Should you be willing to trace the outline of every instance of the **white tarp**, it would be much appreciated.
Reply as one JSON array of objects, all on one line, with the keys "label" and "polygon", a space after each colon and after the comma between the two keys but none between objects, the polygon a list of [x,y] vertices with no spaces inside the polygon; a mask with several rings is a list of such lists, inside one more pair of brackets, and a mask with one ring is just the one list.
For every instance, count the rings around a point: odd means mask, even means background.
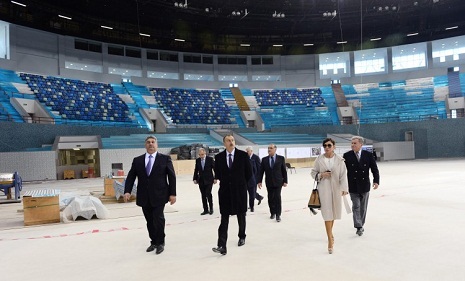
[{"label": "white tarp", "polygon": [[[125,179],[121,184],[119,181],[115,180],[113,184],[113,186],[115,190],[115,196],[117,200],[122,196],[124,195]],[[137,185],[135,184],[134,183],[133,188],[131,194],[131,195],[136,196],[137,192]]]},{"label": "white tarp", "polygon": [[82,217],[89,220],[95,215],[98,219],[106,219],[108,216],[108,211],[107,209],[98,198],[91,196],[77,196],[70,199],[70,201],[66,208],[63,211],[63,221],[70,220],[76,220],[77,217]]}]

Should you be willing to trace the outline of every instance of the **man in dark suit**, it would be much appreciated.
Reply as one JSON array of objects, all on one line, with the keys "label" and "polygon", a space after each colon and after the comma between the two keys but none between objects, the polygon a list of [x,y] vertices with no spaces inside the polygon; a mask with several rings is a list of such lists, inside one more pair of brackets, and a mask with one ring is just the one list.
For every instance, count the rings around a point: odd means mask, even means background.
[{"label": "man in dark suit", "polygon": [[249,157],[251,164],[253,172],[253,177],[249,180],[248,185],[249,203],[249,207],[251,212],[254,212],[254,204],[256,198],[258,201],[258,205],[260,205],[263,198],[257,191],[257,180],[260,175],[261,160],[260,159],[257,155],[253,153],[253,149],[250,145],[246,149],[246,151]]},{"label": "man in dark suit", "polygon": [[214,159],[206,155],[206,152],[204,148],[199,148],[199,158],[196,159],[196,161],[193,178],[194,184],[198,184],[200,189],[203,207],[204,211],[200,214],[203,215],[209,214],[212,215],[214,211],[213,211],[212,188],[213,184],[216,183],[213,172],[214,170]]},{"label": "man in dark suit", "polygon": [[263,158],[261,164],[260,175],[258,181],[258,187],[261,188],[262,184],[263,175],[265,174],[265,181],[267,189],[268,195],[268,202],[271,214],[270,219],[276,218],[277,223],[281,221],[282,204],[281,200],[281,196],[282,186],[286,187],[288,182],[285,161],[284,157],[276,154],[277,146],[271,143],[268,147],[268,153],[269,155]]},{"label": "man in dark suit", "polygon": [[239,237],[238,246],[242,246],[245,244],[246,232],[247,190],[247,184],[252,176],[252,170],[248,156],[246,152],[239,150],[235,147],[235,141],[233,136],[229,134],[224,136],[223,143],[226,149],[215,156],[215,179],[220,181],[218,194],[221,217],[221,222],[218,231],[218,236],[217,247],[212,249],[215,252],[224,255],[228,252],[226,247],[228,232],[229,217],[236,214],[239,228]]},{"label": "man in dark suit", "polygon": [[169,202],[172,206],[176,201],[176,177],[172,162],[170,157],[157,152],[158,146],[156,137],[148,136],[145,141],[146,153],[133,159],[132,165],[125,182],[124,199],[126,203],[130,199],[131,193],[136,177],[138,181],[137,187],[136,204],[141,207],[147,223],[147,228],[151,242],[146,251],[149,252],[156,250],[157,255],[164,251],[165,239],[165,234],[164,230],[165,226],[164,209],[166,203]]},{"label": "man in dark suit", "polygon": [[366,216],[370,187],[370,179],[369,172],[370,168],[373,176],[373,190],[378,188],[380,176],[376,162],[372,153],[362,149],[364,141],[363,137],[355,136],[351,138],[351,146],[352,150],[347,152],[343,155],[347,169],[347,174],[349,187],[349,191],[352,202],[352,207],[354,226],[357,229],[356,234],[362,236],[364,232],[364,225]]}]

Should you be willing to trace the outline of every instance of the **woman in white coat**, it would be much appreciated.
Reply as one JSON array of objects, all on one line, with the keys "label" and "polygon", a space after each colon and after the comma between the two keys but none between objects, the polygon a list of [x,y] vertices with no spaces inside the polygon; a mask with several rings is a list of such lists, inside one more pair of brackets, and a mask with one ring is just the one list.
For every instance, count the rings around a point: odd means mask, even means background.
[{"label": "woman in white coat", "polygon": [[311,171],[311,176],[318,181],[318,188],[321,206],[321,210],[322,216],[325,222],[325,226],[328,239],[328,250],[329,254],[333,254],[334,240],[333,231],[334,220],[341,219],[342,205],[342,196],[348,194],[347,172],[344,160],[341,156],[335,154],[335,141],[330,138],[325,138],[323,142],[324,153],[317,158]]}]

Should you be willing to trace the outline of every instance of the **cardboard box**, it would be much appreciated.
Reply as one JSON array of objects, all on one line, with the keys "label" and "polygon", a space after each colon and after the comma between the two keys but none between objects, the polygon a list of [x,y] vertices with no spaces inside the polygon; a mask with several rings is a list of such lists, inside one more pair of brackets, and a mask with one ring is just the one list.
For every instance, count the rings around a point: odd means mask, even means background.
[{"label": "cardboard box", "polygon": [[73,179],[75,178],[75,174],[74,170],[65,170],[64,173],[64,177],[62,178],[67,179]]},{"label": "cardboard box", "polygon": [[33,225],[51,223],[60,223],[60,217],[59,196],[57,195],[55,196],[41,197],[37,197],[23,196],[24,225],[28,226]]},{"label": "cardboard box", "polygon": [[88,170],[82,170],[82,178],[88,178]]}]

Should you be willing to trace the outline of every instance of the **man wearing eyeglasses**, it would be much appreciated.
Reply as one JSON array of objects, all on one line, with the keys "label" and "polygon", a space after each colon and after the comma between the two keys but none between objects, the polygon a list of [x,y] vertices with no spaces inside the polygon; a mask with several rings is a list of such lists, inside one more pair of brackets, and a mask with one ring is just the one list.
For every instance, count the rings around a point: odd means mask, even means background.
[{"label": "man wearing eyeglasses", "polygon": [[347,174],[349,187],[349,191],[352,202],[352,207],[354,227],[357,229],[356,233],[359,237],[363,235],[370,189],[370,178],[369,174],[370,168],[373,178],[373,190],[378,188],[380,176],[376,162],[372,153],[362,149],[364,141],[363,137],[359,136],[354,136],[351,140],[351,146],[352,150],[347,152],[343,155],[347,169]]},{"label": "man wearing eyeglasses", "polygon": [[271,143],[268,147],[268,156],[263,158],[261,164],[260,175],[258,179],[258,187],[261,188],[262,184],[263,175],[265,174],[265,181],[267,189],[268,195],[268,202],[271,214],[270,219],[276,219],[277,223],[281,221],[282,204],[281,199],[281,191],[283,186],[286,187],[288,182],[286,169],[285,165],[285,161],[284,157],[276,154],[277,146]]}]

